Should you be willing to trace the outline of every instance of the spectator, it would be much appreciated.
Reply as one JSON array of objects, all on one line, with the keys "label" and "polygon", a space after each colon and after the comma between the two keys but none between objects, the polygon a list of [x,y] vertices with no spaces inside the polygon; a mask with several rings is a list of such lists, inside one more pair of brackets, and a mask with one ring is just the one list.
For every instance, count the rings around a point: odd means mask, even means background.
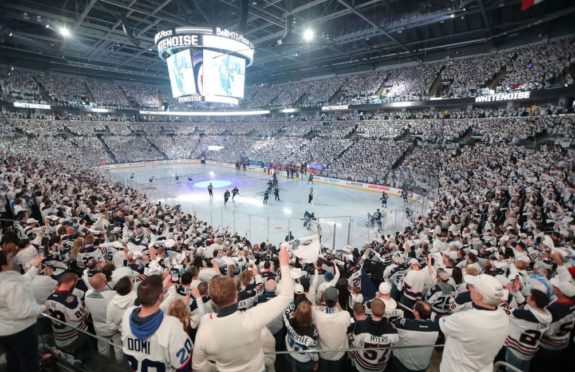
[{"label": "spectator", "polygon": [[439,334],[439,329],[438,324],[430,320],[432,309],[430,305],[422,301],[417,301],[413,309],[414,319],[407,318],[395,320],[394,325],[397,330],[399,337],[398,348],[393,350],[393,364],[397,372],[426,371],[430,364],[434,346],[424,347],[401,348],[406,347],[424,345],[435,345]]},{"label": "spectator", "polygon": [[361,372],[376,370],[385,370],[389,359],[391,355],[391,346],[396,344],[400,340],[397,331],[387,321],[384,317],[386,305],[381,299],[374,299],[371,307],[372,315],[365,320],[359,321],[353,324],[350,331],[352,340],[352,347],[359,349],[370,349],[363,351],[354,351],[350,353],[352,363],[356,369]]},{"label": "spectator", "polygon": [[446,341],[440,368],[441,372],[456,371],[484,371],[491,370],[495,357],[504,343],[508,333],[509,321],[505,312],[497,307],[503,295],[503,290],[500,283],[494,278],[485,274],[470,278],[470,292],[474,308],[469,310],[443,317],[439,319],[439,328],[445,335]]},{"label": "spectator", "polygon": [[34,278],[41,263],[41,258],[34,259],[31,268],[24,276],[13,270],[10,258],[5,251],[0,251],[0,344],[6,352],[6,361],[8,370],[18,372],[39,371],[38,334],[37,317],[44,311],[45,306],[37,303],[30,287],[30,278]]},{"label": "spectator", "polygon": [[178,318],[164,314],[160,307],[163,297],[163,289],[162,278],[157,275],[151,275],[139,284],[137,291],[137,298],[141,306],[128,309],[123,316],[122,325],[122,337],[123,351],[133,371],[145,371],[149,368],[162,368],[166,366],[179,371],[191,371],[192,342],[184,330],[182,325]]},{"label": "spectator", "polygon": [[[120,337],[113,338],[112,336],[116,334],[116,330],[108,328],[107,317],[107,308],[116,292],[109,289],[107,284],[106,275],[99,273],[90,278],[91,289],[86,292],[85,299],[86,309],[90,314],[93,322],[96,335],[118,345],[121,343]],[[111,355],[110,350],[110,345],[102,340],[98,340],[98,352],[102,355],[109,357]],[[121,359],[121,352],[119,348],[113,348],[117,359]]]},{"label": "spectator", "polygon": [[317,370],[318,365],[318,355],[315,353],[308,353],[308,351],[318,350],[318,332],[313,323],[312,314],[312,306],[307,300],[299,303],[290,319],[284,314],[284,320],[287,331],[286,338],[286,349],[291,352],[287,355],[287,359],[290,365],[298,372]]},{"label": "spectator", "polygon": [[279,255],[281,275],[280,290],[278,296],[260,305],[243,312],[237,311],[238,292],[234,280],[230,278],[218,277],[212,280],[209,291],[210,297],[217,308],[217,315],[208,315],[203,318],[196,337],[196,345],[194,349],[193,366],[194,370],[203,371],[211,370],[210,360],[214,362],[219,371],[242,369],[259,370],[264,369],[264,358],[261,343],[261,329],[283,312],[292,299],[293,287],[289,270],[289,258],[286,246],[280,249]]}]

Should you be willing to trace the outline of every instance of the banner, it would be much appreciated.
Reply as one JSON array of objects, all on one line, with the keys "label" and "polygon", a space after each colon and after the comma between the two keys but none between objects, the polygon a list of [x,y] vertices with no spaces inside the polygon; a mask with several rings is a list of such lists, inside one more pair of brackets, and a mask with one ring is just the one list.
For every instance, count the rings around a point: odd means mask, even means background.
[{"label": "banner", "polygon": [[288,242],[290,250],[292,251],[294,255],[302,260],[307,263],[311,263],[316,262],[318,258],[320,253],[321,244],[319,240],[319,236],[315,235],[316,236],[312,236],[296,239]]}]

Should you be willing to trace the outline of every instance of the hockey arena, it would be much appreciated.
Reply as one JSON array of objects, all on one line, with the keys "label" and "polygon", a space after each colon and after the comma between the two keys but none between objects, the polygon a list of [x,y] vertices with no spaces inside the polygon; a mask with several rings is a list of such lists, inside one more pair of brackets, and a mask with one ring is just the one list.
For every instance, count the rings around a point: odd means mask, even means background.
[{"label": "hockey arena", "polygon": [[0,372],[575,372],[575,1],[562,0],[2,0],[0,10]]}]

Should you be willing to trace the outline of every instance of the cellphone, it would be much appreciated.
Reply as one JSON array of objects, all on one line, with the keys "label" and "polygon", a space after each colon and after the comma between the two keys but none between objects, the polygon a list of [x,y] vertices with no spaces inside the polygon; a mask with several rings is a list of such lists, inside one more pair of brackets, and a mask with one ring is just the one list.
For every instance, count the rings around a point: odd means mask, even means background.
[{"label": "cellphone", "polygon": [[174,283],[179,283],[180,279],[179,272],[178,270],[172,270],[171,275],[171,282]]}]

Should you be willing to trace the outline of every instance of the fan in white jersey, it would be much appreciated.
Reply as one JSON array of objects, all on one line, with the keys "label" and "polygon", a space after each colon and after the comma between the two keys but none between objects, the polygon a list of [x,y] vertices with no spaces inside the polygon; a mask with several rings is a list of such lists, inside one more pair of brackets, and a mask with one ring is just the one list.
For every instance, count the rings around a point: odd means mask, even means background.
[{"label": "fan in white jersey", "polygon": [[521,309],[514,309],[510,315],[509,333],[505,342],[506,348],[506,361],[515,367],[523,371],[528,372],[530,368],[531,360],[539,348],[541,338],[548,328],[552,320],[552,314],[544,308],[549,304],[549,296],[551,293],[551,287],[543,280],[532,279],[530,293],[527,297],[527,304]]},{"label": "fan in white jersey", "polygon": [[152,275],[140,283],[136,293],[142,307],[133,307],[127,310],[123,317],[122,324],[122,337],[123,351],[133,371],[139,371],[143,372],[151,370],[162,371],[191,371],[192,342],[184,330],[181,323],[177,318],[167,315],[159,308],[163,298],[163,289],[162,276]]},{"label": "fan in white jersey", "polygon": [[[108,305],[117,292],[108,289],[106,277],[103,273],[99,273],[90,278],[90,284],[92,288],[87,291],[85,297],[86,308],[92,316],[92,320],[94,324],[94,330],[99,337],[104,338],[113,343],[120,344],[121,340],[115,329],[109,327],[106,314]],[[98,340],[98,352],[103,355],[110,356],[110,345],[102,340]],[[113,348],[116,353],[117,359],[121,358],[120,350]],[[113,335],[117,337],[112,338]]]},{"label": "fan in white jersey", "polygon": [[384,371],[391,354],[390,346],[395,344],[400,340],[397,331],[383,317],[385,310],[385,303],[379,299],[374,299],[371,307],[372,311],[372,315],[365,320],[358,321],[351,326],[351,334],[353,347],[357,349],[368,349],[361,351],[354,351],[350,353],[353,365],[359,372]]},{"label": "fan in white jersey", "polygon": [[307,301],[303,301],[298,304],[292,316],[289,320],[285,313],[283,315],[283,320],[287,330],[285,339],[286,343],[286,348],[289,353],[286,358],[290,364],[298,370],[312,370],[314,366],[317,368],[318,354],[314,353],[308,353],[309,350],[317,350],[318,346],[319,333],[313,323],[312,312],[312,305]]},{"label": "fan in white jersey", "polygon": [[46,302],[47,311],[49,315],[59,321],[52,321],[52,325],[55,342],[58,347],[67,349],[69,351],[74,351],[80,348],[85,338],[83,334],[78,330],[87,330],[86,319],[88,315],[84,308],[80,299],[73,292],[75,286],[78,281],[77,276],[71,272],[63,275],[59,282],[59,285]]},{"label": "fan in white jersey", "polygon": [[391,290],[392,288],[390,284],[386,282],[382,282],[379,286],[376,295],[374,299],[366,303],[365,314],[370,316],[372,313],[371,307],[375,299],[378,299],[384,302],[385,306],[385,312],[383,316],[390,323],[397,319],[400,319],[404,317],[404,311],[401,309],[397,309],[398,305],[396,301],[391,297]]}]

